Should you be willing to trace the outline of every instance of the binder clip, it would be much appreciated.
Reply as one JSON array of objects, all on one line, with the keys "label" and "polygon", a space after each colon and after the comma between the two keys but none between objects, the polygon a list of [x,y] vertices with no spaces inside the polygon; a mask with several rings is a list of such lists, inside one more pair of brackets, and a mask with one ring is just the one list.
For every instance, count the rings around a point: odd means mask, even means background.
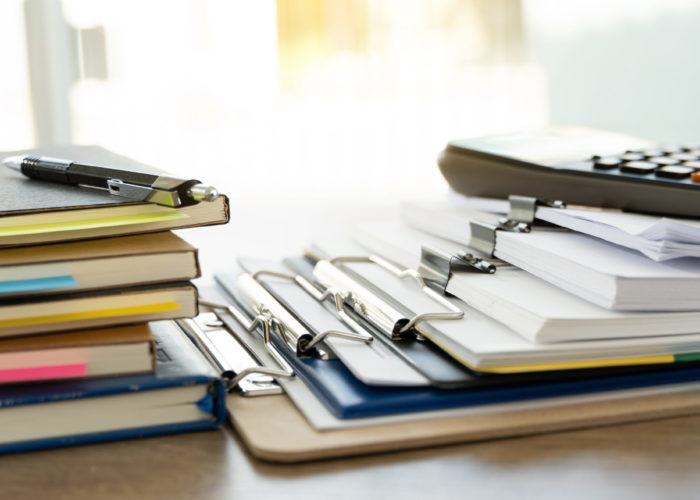
[{"label": "binder clip", "polygon": [[505,231],[519,233],[530,233],[535,218],[536,208],[540,206],[546,206],[554,208],[565,208],[566,204],[562,201],[556,200],[543,200],[531,197],[511,195],[509,199],[510,205],[508,216],[500,219],[496,225],[478,221],[470,221],[470,228],[471,236],[468,246],[483,253],[489,257],[493,257],[496,244],[496,231]]},{"label": "binder clip", "polygon": [[192,319],[183,319],[176,322],[186,332],[209,361],[217,367],[226,383],[229,393],[237,389],[243,396],[259,396],[283,393],[282,388],[274,379],[294,377],[294,372],[271,342],[271,329],[280,327],[262,314],[257,316],[252,320],[234,306],[221,304],[200,300],[199,304],[218,309],[226,310],[237,323],[247,332],[254,332],[258,327],[262,327],[264,345],[267,352],[277,364],[278,368],[264,366],[257,357],[249,341],[238,334],[234,328],[228,328],[216,313],[203,313]]},{"label": "binder clip", "polygon": [[504,222],[517,223],[522,223],[530,226],[534,223],[537,206],[544,206],[554,208],[566,208],[566,203],[560,200],[544,200],[539,198],[515,195],[511,195],[508,199],[510,205],[508,214]]},{"label": "binder clip", "polygon": [[459,272],[483,273],[492,274],[496,272],[497,264],[464,251],[460,251],[454,255],[431,246],[427,245],[421,245],[421,260],[417,271],[426,279],[437,284],[444,290],[453,274]]},{"label": "binder clip", "polygon": [[[346,306],[350,307],[357,315],[372,325],[392,340],[398,340],[416,333],[415,329],[417,322],[433,319],[461,319],[464,313],[428,286],[421,275],[417,271],[410,269],[400,269],[388,261],[377,256],[345,256],[318,260],[313,269],[312,276],[323,288],[319,289],[307,279],[299,275],[293,278],[313,296],[320,301],[333,297],[340,318],[353,329],[362,328],[345,311]],[[337,265],[349,263],[369,263],[377,265],[399,278],[411,277],[426,295],[446,309],[448,312],[431,312],[418,314],[409,318],[388,300],[373,291],[371,285],[363,283],[363,279],[350,271]]]}]

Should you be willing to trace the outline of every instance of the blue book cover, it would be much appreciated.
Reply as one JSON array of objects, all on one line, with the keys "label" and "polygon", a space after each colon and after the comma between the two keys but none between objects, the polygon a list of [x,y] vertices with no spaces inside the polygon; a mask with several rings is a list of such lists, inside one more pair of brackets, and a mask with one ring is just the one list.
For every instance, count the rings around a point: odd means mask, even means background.
[{"label": "blue book cover", "polygon": [[151,324],[157,350],[157,367],[154,373],[38,384],[26,384],[0,387],[0,453],[5,453],[166,434],[218,427],[225,417],[225,388],[218,374],[177,325],[171,321],[159,321]]}]

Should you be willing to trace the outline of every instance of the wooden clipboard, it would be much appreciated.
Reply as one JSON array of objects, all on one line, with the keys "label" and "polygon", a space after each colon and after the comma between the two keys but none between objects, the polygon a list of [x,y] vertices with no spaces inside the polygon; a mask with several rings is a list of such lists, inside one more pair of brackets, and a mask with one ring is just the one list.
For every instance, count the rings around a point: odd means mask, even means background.
[{"label": "wooden clipboard", "polygon": [[290,463],[394,451],[529,435],[672,417],[686,416],[700,413],[700,390],[695,390],[561,406],[446,418],[441,419],[320,432],[314,430],[285,394],[260,397],[244,397],[236,393],[228,395],[227,406],[231,423],[253,455],[266,461]]}]

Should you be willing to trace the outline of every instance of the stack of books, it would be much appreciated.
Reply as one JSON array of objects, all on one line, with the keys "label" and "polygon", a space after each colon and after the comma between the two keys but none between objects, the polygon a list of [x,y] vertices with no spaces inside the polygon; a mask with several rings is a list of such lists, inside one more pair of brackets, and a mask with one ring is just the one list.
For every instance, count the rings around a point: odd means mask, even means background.
[{"label": "stack of books", "polygon": [[[169,230],[173,229],[228,222],[227,198],[176,209],[148,203],[138,203],[93,190],[30,179],[4,167],[0,171],[0,408],[0,451],[21,450],[217,426],[224,415],[221,381],[173,321],[198,315],[198,293],[191,281],[201,275],[196,248]],[[130,160],[93,147],[70,147],[31,152],[129,170],[147,168]]]}]

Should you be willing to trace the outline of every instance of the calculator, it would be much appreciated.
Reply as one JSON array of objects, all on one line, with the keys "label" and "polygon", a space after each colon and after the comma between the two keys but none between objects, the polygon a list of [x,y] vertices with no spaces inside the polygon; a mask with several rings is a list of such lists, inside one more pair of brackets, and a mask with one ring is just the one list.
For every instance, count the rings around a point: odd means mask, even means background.
[{"label": "calculator", "polygon": [[438,160],[440,170],[452,189],[465,195],[506,199],[510,195],[523,195],[549,200],[560,200],[570,204],[614,208],[638,212],[679,216],[700,217],[700,144],[662,145],[652,141],[621,134],[578,127],[564,127],[538,131],[452,141],[443,150]]}]

